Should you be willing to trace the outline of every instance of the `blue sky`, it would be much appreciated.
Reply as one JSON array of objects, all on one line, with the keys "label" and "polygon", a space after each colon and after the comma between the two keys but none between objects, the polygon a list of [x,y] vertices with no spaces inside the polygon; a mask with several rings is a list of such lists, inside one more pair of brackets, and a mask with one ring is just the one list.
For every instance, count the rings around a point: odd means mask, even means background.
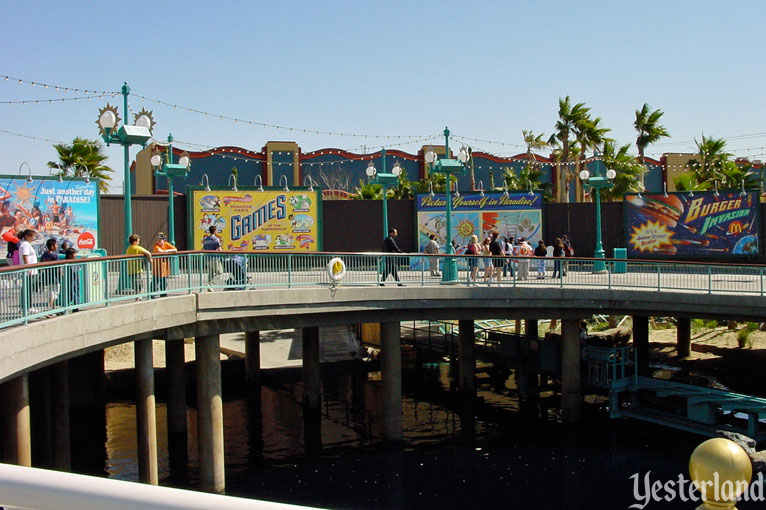
[{"label": "blue sky", "polygon": [[[18,79],[87,90],[118,91],[124,80],[132,87],[131,108],[153,110],[157,124],[154,136],[164,140],[169,132],[186,147],[233,145],[257,151],[269,140],[296,140],[304,151],[327,147],[376,150],[385,145],[415,152],[424,142],[405,144],[403,136],[438,136],[446,125],[457,136],[505,143],[471,142],[475,149],[505,156],[522,152],[522,129],[550,134],[557,117],[558,98],[570,95],[575,102],[585,102],[620,143],[634,142],[633,112],[645,102],[666,112],[663,121],[673,137],[646,153],[691,152],[699,135],[729,138],[727,147],[738,156],[766,159],[766,128],[763,124],[766,78],[761,60],[766,34],[762,24],[766,3],[754,1],[646,1],[384,2],[202,1],[164,2],[6,1],[0,21],[0,75],[17,78],[0,81],[0,173],[17,173],[22,162],[28,161],[34,174],[47,174],[46,161],[56,159],[51,140],[69,142],[76,136],[96,138],[98,109],[109,100],[122,111],[122,97],[71,100],[86,95],[17,83]],[[139,95],[169,103],[244,120],[297,128],[275,129],[197,114],[139,99]],[[109,165],[116,169],[114,192],[120,190],[122,158],[120,147],[109,147]],[[64,102],[19,105],[4,102],[67,98]],[[352,137],[304,133],[302,129],[369,135]]]}]

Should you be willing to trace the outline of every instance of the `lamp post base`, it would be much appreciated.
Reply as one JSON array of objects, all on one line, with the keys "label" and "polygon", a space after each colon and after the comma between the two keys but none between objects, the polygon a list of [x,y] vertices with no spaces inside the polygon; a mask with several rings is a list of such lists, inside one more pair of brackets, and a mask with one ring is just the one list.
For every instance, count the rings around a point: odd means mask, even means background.
[{"label": "lamp post base", "polygon": [[457,260],[449,255],[454,255],[454,250],[450,246],[449,252],[445,258],[444,257],[442,272],[442,283],[448,283],[453,284],[458,283],[458,275]]},{"label": "lamp post base", "polygon": [[593,274],[603,274],[609,272],[606,266],[606,262],[603,260],[605,257],[605,253],[603,249],[597,249],[594,253],[594,258],[602,260],[595,260],[593,266]]}]

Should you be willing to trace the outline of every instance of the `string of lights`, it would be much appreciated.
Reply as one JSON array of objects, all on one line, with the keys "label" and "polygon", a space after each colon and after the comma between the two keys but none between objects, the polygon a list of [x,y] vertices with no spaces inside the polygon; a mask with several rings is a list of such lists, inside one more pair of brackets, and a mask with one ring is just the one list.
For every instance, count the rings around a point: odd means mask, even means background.
[{"label": "string of lights", "polygon": [[64,144],[65,142],[34,136],[18,133],[0,129],[0,133],[13,136],[40,141],[48,143],[60,144]]},{"label": "string of lights", "polygon": [[75,102],[79,100],[90,100],[95,98],[97,99],[107,97],[112,97],[116,94],[112,93],[113,94],[104,94],[84,96],[65,98],[43,99],[24,100],[8,101],[0,101],[0,104],[11,105],[47,104],[62,102],[66,102],[70,101]]},{"label": "string of lights", "polygon": [[70,93],[80,93],[92,95],[116,95],[120,94],[119,92],[109,91],[100,91],[76,88],[38,82],[23,79],[0,74],[0,77],[7,81],[11,80],[16,82],[20,85],[26,84],[34,87],[39,86],[46,89],[53,89],[56,91],[62,91]]},{"label": "string of lights", "polygon": [[[387,148],[427,142],[439,138],[440,135],[425,136],[411,135],[386,135],[350,133],[294,127],[242,119],[178,105],[132,93],[132,97],[177,109],[183,109],[190,112],[243,124],[265,127],[293,132],[359,138],[398,140],[406,139],[397,143],[385,143]],[[12,81],[20,85],[26,85],[70,93],[86,94],[78,97],[3,101],[0,104],[10,105],[49,104],[67,101],[89,100],[95,98],[114,97],[120,95],[120,92],[110,91],[101,91],[33,81],[8,75],[0,74],[4,82]],[[451,138],[462,143],[483,143],[505,147],[512,147],[526,149],[526,145],[452,134]],[[763,157],[766,148],[762,146],[730,150],[733,155],[745,153],[752,158]],[[695,140],[684,140],[682,141],[669,141],[652,144],[652,147],[668,147],[688,145],[691,150],[696,150]],[[739,141],[764,137],[766,133],[751,133],[723,137],[719,138],[728,141]],[[3,134],[47,142],[60,143],[64,142],[2,130]],[[578,162],[546,162],[530,161],[529,163],[536,166],[573,166]],[[180,141],[184,145],[212,150],[213,146]],[[371,146],[364,145],[351,151],[371,149]],[[647,153],[653,156],[663,156],[668,153]],[[505,163],[506,167],[512,161],[521,161],[517,158]],[[660,166],[647,163],[651,168]],[[494,166],[483,165],[478,168],[485,167],[489,168]],[[481,150],[487,154],[493,154],[489,151]],[[376,143],[373,147],[380,147]]]},{"label": "string of lights", "polygon": [[422,135],[389,135],[369,134],[349,133],[320,130],[274,124],[253,120],[243,119],[239,118],[180,105],[170,103],[160,100],[151,98],[137,94],[133,94],[135,97],[145,101],[206,116],[223,120],[228,120],[250,126],[256,126],[301,133],[358,138],[393,139],[400,139],[405,138],[412,139],[424,137]]}]

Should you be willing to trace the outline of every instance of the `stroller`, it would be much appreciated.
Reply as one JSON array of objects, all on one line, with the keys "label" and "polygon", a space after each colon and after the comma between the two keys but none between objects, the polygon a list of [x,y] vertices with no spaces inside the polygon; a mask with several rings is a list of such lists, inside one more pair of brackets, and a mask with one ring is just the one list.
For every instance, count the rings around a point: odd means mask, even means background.
[{"label": "stroller", "polygon": [[245,286],[250,282],[250,277],[247,276],[247,262],[244,256],[237,255],[230,258],[224,262],[224,270],[230,274],[230,276],[226,282],[227,290],[245,290]]}]

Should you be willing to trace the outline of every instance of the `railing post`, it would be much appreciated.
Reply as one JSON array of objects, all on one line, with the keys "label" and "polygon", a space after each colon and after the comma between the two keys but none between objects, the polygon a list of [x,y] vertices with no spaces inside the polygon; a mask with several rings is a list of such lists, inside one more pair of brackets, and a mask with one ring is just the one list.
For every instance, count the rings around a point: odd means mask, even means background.
[{"label": "railing post", "polygon": [[763,268],[761,268],[759,269],[760,275],[760,295],[763,296],[764,294],[764,273]]},{"label": "railing post", "polygon": [[661,291],[661,264],[658,263],[656,266],[657,268],[657,290],[660,291]]},{"label": "railing post", "polygon": [[22,314],[25,320],[24,323],[27,324],[28,322],[29,308],[29,284],[28,271],[24,270],[22,273],[21,298]]},{"label": "railing post", "polygon": [[292,276],[292,254],[288,254],[288,266],[287,270],[288,282],[288,288],[291,288]]},{"label": "railing post", "polygon": [[100,273],[103,277],[104,285],[104,297],[106,306],[110,306],[111,303],[109,291],[109,266],[108,262],[104,261],[100,261],[99,263],[101,266]]},{"label": "railing post", "polygon": [[712,267],[709,265],[705,267],[707,267],[708,281],[708,295],[712,294]]},{"label": "railing post", "polygon": [[614,269],[614,265],[613,263],[608,266],[612,269],[608,270],[607,269],[608,277],[608,289],[610,289],[611,291],[612,285],[612,274]]}]

